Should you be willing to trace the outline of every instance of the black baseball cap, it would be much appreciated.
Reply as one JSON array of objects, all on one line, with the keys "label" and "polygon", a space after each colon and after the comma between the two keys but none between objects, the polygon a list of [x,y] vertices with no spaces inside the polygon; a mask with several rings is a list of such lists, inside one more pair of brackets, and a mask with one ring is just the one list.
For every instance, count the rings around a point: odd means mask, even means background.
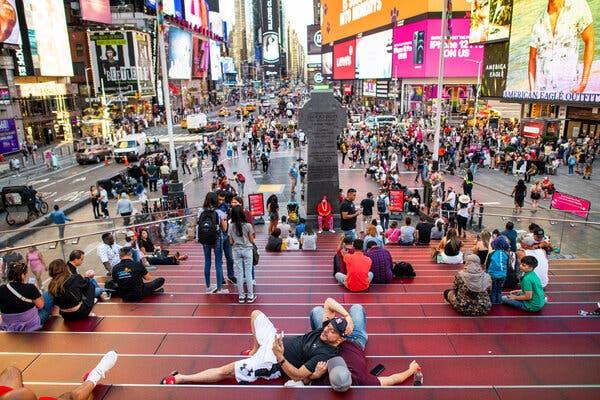
[{"label": "black baseball cap", "polygon": [[347,336],[345,333],[347,326],[348,325],[346,320],[345,319],[340,317],[332,318],[329,322],[334,330],[344,338]]}]

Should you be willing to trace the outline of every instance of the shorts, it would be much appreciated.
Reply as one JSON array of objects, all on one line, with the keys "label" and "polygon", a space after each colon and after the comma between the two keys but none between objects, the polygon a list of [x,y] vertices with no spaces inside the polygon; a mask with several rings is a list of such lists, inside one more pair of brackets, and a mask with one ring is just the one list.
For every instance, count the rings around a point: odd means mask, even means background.
[{"label": "shorts", "polygon": [[[2,396],[8,393],[13,391],[14,389],[10,387],[6,386],[0,386],[0,396]],[[43,396],[38,398],[40,399],[38,400],[57,400],[57,399],[53,397],[49,397]]]},{"label": "shorts", "polygon": [[272,350],[274,340],[276,334],[276,330],[274,326],[267,316],[261,313],[254,321],[254,329],[259,347],[258,351],[251,357],[234,363],[235,371],[235,378],[238,383],[244,382],[248,383],[253,382],[260,378],[268,380],[275,379],[281,377],[281,369]]}]

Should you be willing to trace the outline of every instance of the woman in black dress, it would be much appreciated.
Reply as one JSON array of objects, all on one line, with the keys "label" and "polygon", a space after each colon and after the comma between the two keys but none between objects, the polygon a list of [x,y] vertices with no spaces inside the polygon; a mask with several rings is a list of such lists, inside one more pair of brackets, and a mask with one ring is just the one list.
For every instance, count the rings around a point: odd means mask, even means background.
[{"label": "woman in black dress", "polygon": [[520,179],[517,184],[514,188],[512,192],[511,196],[514,197],[515,213],[520,213],[524,205],[524,200],[526,196],[527,188],[524,182],[524,180]]}]

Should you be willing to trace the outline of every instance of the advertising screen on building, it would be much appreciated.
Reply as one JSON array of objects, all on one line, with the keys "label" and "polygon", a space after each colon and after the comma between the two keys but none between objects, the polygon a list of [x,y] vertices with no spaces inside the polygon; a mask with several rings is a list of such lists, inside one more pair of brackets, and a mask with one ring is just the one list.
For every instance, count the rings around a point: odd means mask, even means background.
[{"label": "advertising screen on building", "polygon": [[90,53],[92,64],[93,81],[97,92],[102,91],[102,84],[106,93],[124,93],[134,91],[139,91],[143,94],[149,95],[154,93],[154,87],[153,83],[154,77],[152,59],[152,49],[149,35],[144,33],[131,31],[103,31],[89,31],[88,36]]},{"label": "advertising screen on building", "polygon": [[278,78],[280,70],[280,43],[279,30],[280,26],[279,15],[279,0],[261,0],[262,22],[262,60],[266,78]]},{"label": "advertising screen on building", "polygon": [[222,79],[221,58],[221,49],[219,43],[215,41],[210,40],[210,58],[211,78],[214,82]]},{"label": "advertising screen on building", "polygon": [[333,56],[333,78],[336,80],[350,80],[355,79],[355,69],[356,47],[356,40],[353,39],[334,45]]},{"label": "advertising screen on building", "polygon": [[328,77],[333,75],[333,54],[332,52],[322,53],[322,72],[324,76],[328,76]]},{"label": "advertising screen on building", "polygon": [[172,79],[191,79],[192,73],[192,37],[191,33],[175,27],[170,27],[168,33],[169,37],[168,54],[168,76]]},{"label": "advertising screen on building", "polygon": [[197,36],[193,36],[193,68],[192,73],[193,77],[198,78],[205,77],[208,69],[209,63],[209,42],[202,40]]},{"label": "advertising screen on building", "polygon": [[553,32],[547,10],[549,0],[513,0],[513,22],[511,30],[507,82],[503,97],[507,99],[534,102],[574,103],[595,105],[600,104],[600,0],[565,0],[559,11],[559,15]]},{"label": "advertising screen on building", "polygon": [[21,37],[17,9],[15,2],[15,0],[4,0],[0,6],[0,43],[14,44],[17,45],[21,44]]},{"label": "advertising screen on building", "polygon": [[4,154],[19,151],[20,147],[16,128],[14,119],[0,119],[0,154]]},{"label": "advertising screen on building", "polygon": [[321,29],[319,25],[307,25],[307,55],[321,54],[322,37],[321,36]]},{"label": "advertising screen on building", "polygon": [[[439,53],[441,44],[440,37],[440,29],[441,19],[432,19],[407,24],[394,29],[393,55],[392,68],[394,78],[410,78],[437,77],[439,66]],[[452,34],[450,40],[445,49],[444,77],[477,77],[478,63],[483,60],[484,50],[483,45],[470,45],[469,40],[469,19],[456,18],[452,20]]]},{"label": "advertising screen on building", "polygon": [[356,40],[356,79],[387,79],[391,78],[392,62],[392,30],[390,29],[372,35],[364,36]]},{"label": "advertising screen on building", "polygon": [[512,9],[512,4],[513,0],[472,0],[471,7],[470,32],[470,43],[478,43],[505,40],[509,38]]},{"label": "advertising screen on building", "polygon": [[375,80],[365,80],[363,83],[363,96],[368,97],[375,97],[377,93],[377,81]]},{"label": "advertising screen on building", "polygon": [[31,16],[34,23],[36,45],[39,58],[40,74],[43,76],[73,76],[73,71],[69,40],[66,23],[64,9],[64,5],[62,0],[46,0],[44,1],[31,1]]},{"label": "advertising screen on building", "polygon": [[206,3],[204,0],[183,0],[185,5],[185,20],[192,24],[192,25],[208,27],[208,11]]},{"label": "advertising screen on building", "polygon": [[505,88],[506,83],[508,56],[508,42],[502,42],[498,43],[493,43],[485,45],[484,62],[482,79],[481,96],[484,97],[493,97],[491,98],[501,97]]},{"label": "advertising screen on building", "polygon": [[110,24],[112,23],[112,20],[110,8],[110,0],[80,0],[81,14],[81,18],[85,20]]}]

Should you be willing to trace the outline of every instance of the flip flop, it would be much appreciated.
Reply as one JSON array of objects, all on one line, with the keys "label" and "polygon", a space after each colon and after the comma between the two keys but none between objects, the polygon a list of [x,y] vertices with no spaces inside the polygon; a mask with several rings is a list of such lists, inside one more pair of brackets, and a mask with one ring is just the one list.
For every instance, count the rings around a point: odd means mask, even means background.
[{"label": "flip flop", "polygon": [[173,385],[177,384],[174,376],[179,374],[178,371],[172,371],[169,375],[162,379],[160,382],[161,385]]}]

